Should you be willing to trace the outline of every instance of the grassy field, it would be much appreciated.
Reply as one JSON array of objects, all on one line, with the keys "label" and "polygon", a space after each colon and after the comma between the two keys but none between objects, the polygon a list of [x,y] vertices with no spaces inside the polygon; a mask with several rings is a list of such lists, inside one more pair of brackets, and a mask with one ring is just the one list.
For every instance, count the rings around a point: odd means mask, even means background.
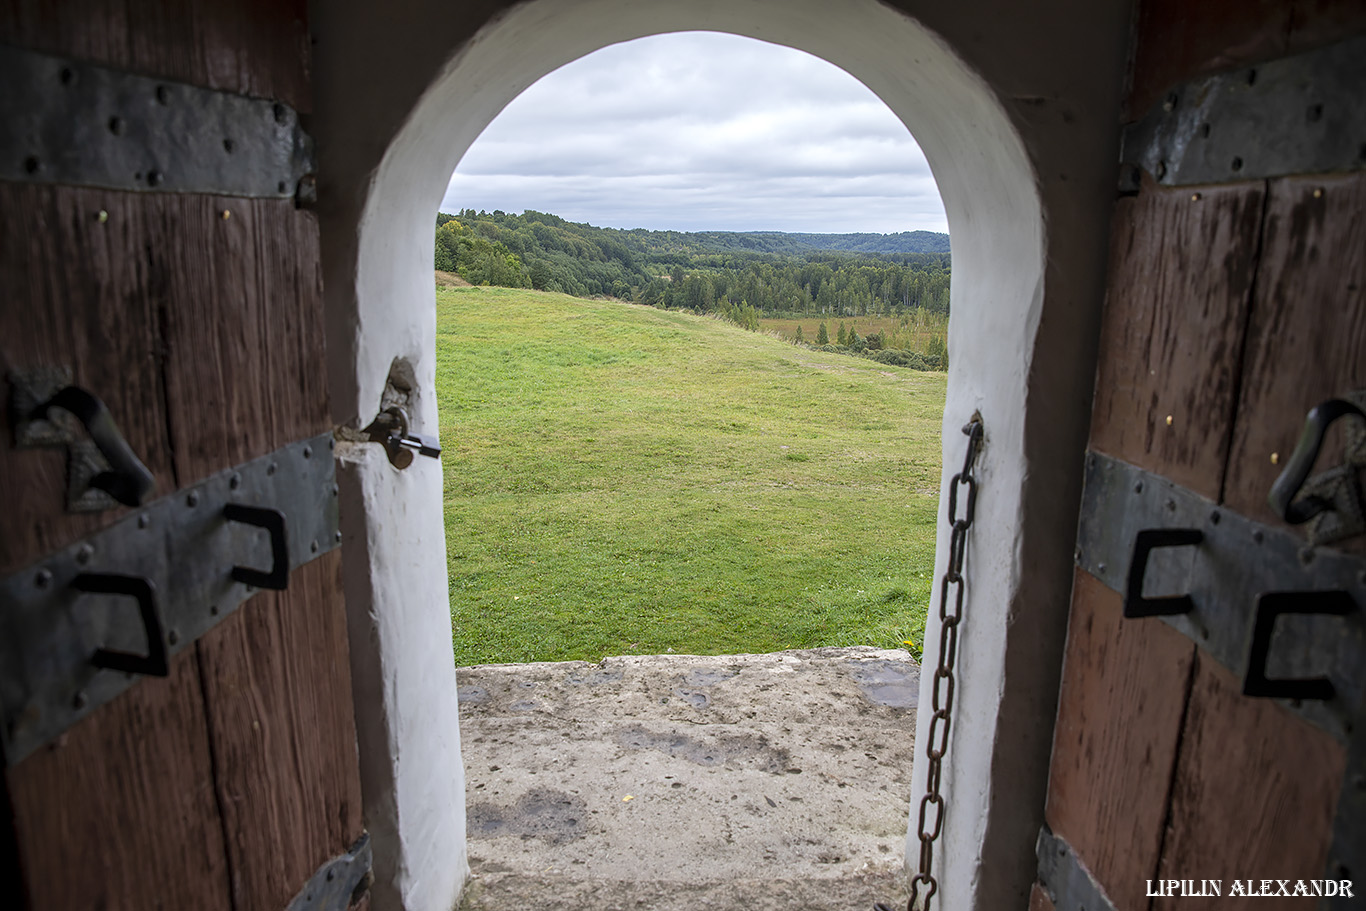
[{"label": "grassy field", "polygon": [[863,338],[884,331],[888,341],[887,347],[925,353],[935,336],[942,340],[947,339],[947,316],[943,314],[932,314],[922,310],[918,310],[904,317],[891,316],[831,317],[783,318],[764,318],[759,321],[761,330],[775,333],[789,341],[795,340],[797,328],[801,327],[804,341],[809,344],[816,344],[820,323],[825,321],[831,342],[836,343],[839,323],[843,322],[847,329],[855,329]]},{"label": "grassy field", "polygon": [[607,655],[664,652],[716,654],[828,645],[920,646],[932,572],[945,375],[892,368],[866,360],[806,350],[711,319],[619,303],[500,288],[438,289],[437,386],[444,451],[446,532],[455,651],[458,664],[600,658]]}]

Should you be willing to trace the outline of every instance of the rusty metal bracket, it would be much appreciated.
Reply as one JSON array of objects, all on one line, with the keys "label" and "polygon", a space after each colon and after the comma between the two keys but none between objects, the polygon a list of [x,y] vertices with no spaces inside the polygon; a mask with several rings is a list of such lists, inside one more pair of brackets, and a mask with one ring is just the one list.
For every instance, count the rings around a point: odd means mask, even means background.
[{"label": "rusty metal bracket", "polygon": [[373,851],[368,833],[364,833],[347,852],[325,862],[307,882],[287,907],[286,911],[343,911],[362,897],[373,881]]},{"label": "rusty metal bracket", "polygon": [[[1261,695],[1279,699],[1284,706],[1345,743],[1354,724],[1366,719],[1366,559],[1328,548],[1312,547],[1284,528],[1265,525],[1236,514],[1164,478],[1094,451],[1088,454],[1077,541],[1076,564],[1118,593],[1131,592],[1136,571],[1141,573],[1141,584],[1158,595],[1177,596],[1181,613],[1163,613],[1161,620],[1176,628]],[[1261,681],[1304,682],[1318,680],[1332,683],[1331,699],[1289,698],[1285,690]],[[1185,534],[1181,547],[1135,548],[1139,535],[1152,532]],[[1311,692],[1323,696],[1327,689],[1316,683]],[[1144,598],[1162,605],[1164,598]]]},{"label": "rusty metal bracket", "polygon": [[142,76],[81,61],[0,45],[0,123],[0,179],[25,183],[61,184],[147,192],[207,193],[243,197],[295,199],[306,205],[317,190],[310,177],[315,170],[312,139],[302,130],[297,113],[282,103]]},{"label": "rusty metal bracket", "polygon": [[[151,503],[102,530],[0,581],[0,744],[6,764],[14,764],[135,683],[142,675],[163,673],[171,658],[218,624],[254,593],[258,583],[287,581],[287,573],[339,545],[337,490],[330,432],[285,447]],[[234,567],[271,566],[272,571],[244,578]],[[262,520],[270,534],[265,536],[249,520],[264,513],[279,514]],[[129,597],[137,603],[137,613],[129,609]]]},{"label": "rusty metal bracket", "polygon": [[1356,37],[1321,49],[1190,81],[1171,90],[1151,112],[1122,131],[1121,193],[1138,190],[1137,168],[1147,171],[1163,186],[1179,186],[1268,178],[1286,175],[1358,170],[1366,166],[1366,58],[1366,37]]}]

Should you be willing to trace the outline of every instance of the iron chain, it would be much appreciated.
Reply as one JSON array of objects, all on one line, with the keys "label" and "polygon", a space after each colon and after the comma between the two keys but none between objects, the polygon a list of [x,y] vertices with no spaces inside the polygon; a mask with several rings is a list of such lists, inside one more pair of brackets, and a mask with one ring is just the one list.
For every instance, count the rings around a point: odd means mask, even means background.
[{"label": "iron chain", "polygon": [[[948,565],[941,580],[939,607],[940,629],[938,666],[933,677],[932,715],[926,740],[926,755],[929,761],[926,792],[921,801],[918,816],[918,835],[921,845],[918,871],[912,880],[908,911],[928,911],[930,900],[939,889],[933,873],[933,847],[943,828],[945,801],[940,792],[943,762],[948,750],[955,685],[954,673],[958,643],[958,626],[962,622],[965,593],[964,565],[968,532],[974,520],[978,482],[973,472],[983,433],[983,423],[978,415],[962,428],[969,441],[962,470],[950,480],[947,519],[951,527]],[[879,903],[875,911],[889,911]],[[966,486],[966,497],[960,497],[960,490]]]}]

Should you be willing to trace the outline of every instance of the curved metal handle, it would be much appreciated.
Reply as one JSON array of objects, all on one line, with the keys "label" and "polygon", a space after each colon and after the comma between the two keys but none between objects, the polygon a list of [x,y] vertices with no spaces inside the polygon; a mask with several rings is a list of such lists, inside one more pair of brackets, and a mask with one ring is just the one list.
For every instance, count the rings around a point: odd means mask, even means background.
[{"label": "curved metal handle", "polygon": [[1304,427],[1295,449],[1282,472],[1272,486],[1268,498],[1271,509],[1286,522],[1293,525],[1302,524],[1332,507],[1331,502],[1320,497],[1310,496],[1298,501],[1294,499],[1303,486],[1318,456],[1329,427],[1341,417],[1351,415],[1366,418],[1366,412],[1350,401],[1339,399],[1330,399],[1316,406],[1308,413]]},{"label": "curved metal handle", "polygon": [[1197,545],[1203,541],[1203,534],[1199,529],[1170,528],[1141,530],[1136,534],[1123,604],[1123,616],[1129,619],[1156,616],[1169,616],[1189,613],[1194,607],[1193,599],[1188,595],[1147,598],[1143,596],[1143,587],[1148,561],[1152,551],[1158,548]]},{"label": "curved metal handle", "polygon": [[1280,615],[1317,615],[1346,616],[1357,608],[1349,592],[1338,590],[1324,591],[1306,591],[1274,592],[1261,595],[1257,600],[1253,637],[1242,690],[1244,695],[1254,697],[1328,701],[1336,696],[1336,689],[1331,679],[1324,677],[1297,679],[1267,678],[1266,673],[1276,620]]},{"label": "curved metal handle", "polygon": [[151,473],[137,457],[123,436],[108,409],[100,399],[85,389],[75,386],[66,386],[36,408],[32,416],[43,419],[51,408],[60,408],[72,414],[83,424],[97,448],[110,465],[110,470],[98,474],[90,481],[90,485],[107,493],[120,503],[134,507],[142,505],[154,486],[154,479]]},{"label": "curved metal handle", "polygon": [[150,580],[142,577],[111,574],[82,573],[76,576],[70,585],[81,592],[120,595],[136,598],[148,645],[148,655],[141,655],[102,648],[97,649],[90,662],[100,668],[150,676],[165,677],[169,675],[168,655],[156,602],[154,586]]},{"label": "curved metal handle", "polygon": [[226,519],[267,529],[270,536],[272,551],[272,567],[268,572],[241,566],[233,566],[231,574],[233,579],[244,584],[275,590],[287,589],[290,565],[284,513],[274,509],[231,503],[224,506],[224,515]]}]

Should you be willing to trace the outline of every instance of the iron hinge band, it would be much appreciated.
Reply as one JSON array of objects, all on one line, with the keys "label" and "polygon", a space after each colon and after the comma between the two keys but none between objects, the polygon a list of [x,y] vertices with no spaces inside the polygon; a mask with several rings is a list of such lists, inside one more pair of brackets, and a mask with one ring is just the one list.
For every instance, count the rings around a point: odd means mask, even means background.
[{"label": "iron hinge band", "polygon": [[[1126,617],[1159,615],[1254,690],[1249,695],[1268,696],[1345,743],[1355,719],[1361,719],[1366,697],[1366,560],[1333,549],[1309,546],[1291,532],[1250,520],[1162,477],[1100,453],[1088,453],[1077,542],[1076,564],[1126,598]],[[1188,534],[1178,539],[1171,534],[1178,529]]]},{"label": "iron hinge band", "polygon": [[99,532],[0,581],[0,740],[6,764],[15,764],[148,674],[164,673],[170,659],[221,622],[260,587],[284,588],[290,571],[339,546],[337,491],[331,433],[325,433],[220,473],[152,503]]},{"label": "iron hinge band", "polygon": [[368,890],[372,881],[373,852],[369,834],[364,832],[348,851],[325,862],[304,885],[287,907],[286,911],[344,911]]},{"label": "iron hinge band", "polygon": [[25,183],[58,184],[148,192],[202,193],[244,197],[293,199],[310,204],[315,193],[313,142],[300,125],[298,113],[282,103],[143,76],[71,59],[0,45],[0,123],[0,179]]},{"label": "iron hinge band", "polygon": [[1040,830],[1036,844],[1038,884],[1046,893],[1057,911],[1115,911],[1115,907],[1100,884],[1080,860],[1070,845],[1062,838],[1056,835],[1045,825]]},{"label": "iron hinge band", "polygon": [[1122,137],[1120,191],[1133,192],[1139,189],[1138,169],[1149,172],[1162,186],[1180,186],[1260,179],[1291,175],[1357,170],[1366,167],[1366,94],[1366,37],[1357,37],[1317,50],[1190,81],[1171,90],[1144,118],[1125,127]]}]

